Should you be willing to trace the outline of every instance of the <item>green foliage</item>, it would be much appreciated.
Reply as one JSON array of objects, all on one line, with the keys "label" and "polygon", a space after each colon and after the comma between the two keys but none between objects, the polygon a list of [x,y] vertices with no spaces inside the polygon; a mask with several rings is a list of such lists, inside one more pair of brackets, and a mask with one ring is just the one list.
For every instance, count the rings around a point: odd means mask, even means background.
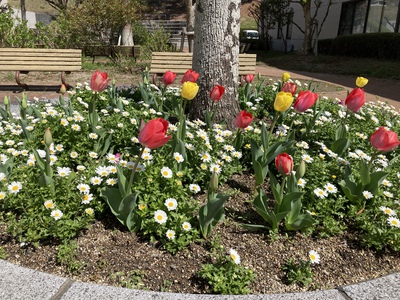
[{"label": "green foliage", "polygon": [[144,275],[142,271],[137,270],[133,270],[128,272],[120,271],[111,273],[109,277],[114,280],[122,287],[132,289],[142,289],[144,288],[143,277]]},{"label": "green foliage", "polygon": [[312,282],[312,278],[313,274],[310,265],[310,261],[307,261],[301,260],[297,263],[295,262],[293,258],[291,258],[283,265],[281,269],[285,272],[286,276],[287,283],[290,284],[296,283],[300,286],[307,286]]},{"label": "green foliage", "polygon": [[7,259],[8,256],[5,250],[1,247],[0,248],[0,259],[5,259],[3,260]]},{"label": "green foliage", "polygon": [[78,261],[76,258],[78,246],[76,242],[74,241],[66,241],[64,242],[58,246],[57,258],[57,262],[62,265],[65,266],[70,273],[79,272],[83,267],[84,266],[82,262]]},{"label": "green foliage", "polygon": [[251,292],[249,288],[251,282],[255,281],[255,275],[252,270],[236,263],[231,257],[224,253],[224,249],[219,243],[219,239],[213,242],[212,254],[211,254],[215,263],[202,265],[202,268],[198,271],[197,275],[207,282],[213,292],[220,294],[248,294]]},{"label": "green foliage", "polygon": [[27,21],[22,21],[19,19],[13,17],[13,10],[9,6],[4,12],[0,13],[0,47],[17,47],[24,48],[49,47],[51,42],[50,41],[49,30],[42,23],[36,23],[36,29],[28,28]]}]

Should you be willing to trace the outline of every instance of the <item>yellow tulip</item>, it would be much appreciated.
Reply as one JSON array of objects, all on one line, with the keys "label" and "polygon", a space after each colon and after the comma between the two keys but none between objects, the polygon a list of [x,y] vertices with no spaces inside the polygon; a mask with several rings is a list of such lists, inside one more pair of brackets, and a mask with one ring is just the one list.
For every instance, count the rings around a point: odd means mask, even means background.
[{"label": "yellow tulip", "polygon": [[368,82],[368,79],[367,79],[363,77],[357,77],[356,82],[356,86],[360,88],[364,87]]},{"label": "yellow tulip", "polygon": [[188,81],[185,81],[182,86],[181,93],[182,97],[188,100],[192,100],[197,94],[199,89],[199,87],[196,83]]},{"label": "yellow tulip", "polygon": [[282,75],[282,82],[285,82],[289,80],[290,78],[290,74],[288,72],[284,72]]},{"label": "yellow tulip", "polygon": [[292,94],[289,92],[284,92],[282,91],[278,93],[275,99],[274,105],[274,109],[279,112],[284,112],[289,109],[294,99]]}]

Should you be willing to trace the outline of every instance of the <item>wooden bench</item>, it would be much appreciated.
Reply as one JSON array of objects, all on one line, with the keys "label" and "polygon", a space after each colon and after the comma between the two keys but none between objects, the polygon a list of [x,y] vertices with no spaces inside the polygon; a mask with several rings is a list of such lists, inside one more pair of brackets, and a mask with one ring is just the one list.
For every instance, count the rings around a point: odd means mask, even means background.
[{"label": "wooden bench", "polygon": [[78,49],[54,49],[32,48],[0,48],[0,71],[15,71],[15,77],[17,84],[27,90],[29,89],[28,85],[20,81],[19,77],[20,73],[27,74],[31,71],[46,72],[61,72],[61,82],[68,88],[72,87],[65,82],[65,74],[69,74],[73,71],[79,71],[82,66],[82,51]]},{"label": "wooden bench", "polygon": [[[150,69],[150,73],[155,76],[164,74],[165,72],[169,70],[179,75],[184,74],[188,69],[192,69],[192,57],[193,53],[181,52],[153,52],[151,62]],[[256,54],[239,54],[239,76],[244,76],[248,74],[255,74],[256,58]]]}]

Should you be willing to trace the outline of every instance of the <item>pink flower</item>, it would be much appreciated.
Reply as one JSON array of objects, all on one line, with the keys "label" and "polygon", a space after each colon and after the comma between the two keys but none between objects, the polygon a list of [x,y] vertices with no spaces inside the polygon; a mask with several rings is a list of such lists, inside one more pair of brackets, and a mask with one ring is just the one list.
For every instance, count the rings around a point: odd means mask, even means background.
[{"label": "pink flower", "polygon": [[290,92],[292,95],[296,95],[295,94],[297,90],[297,85],[294,83],[290,82],[286,82],[283,86],[281,90],[282,91],[286,92]]},{"label": "pink flower", "polygon": [[396,133],[387,129],[383,126],[382,126],[373,133],[370,138],[370,142],[373,147],[379,151],[386,152],[390,151],[394,149],[398,146],[400,145],[400,142]]},{"label": "pink flower", "polygon": [[171,84],[175,81],[177,74],[169,70],[167,71],[166,71],[162,79],[164,85],[166,85],[166,86]]},{"label": "pink flower", "polygon": [[156,119],[151,119],[146,125],[142,120],[142,128],[139,134],[138,138],[140,143],[147,148],[154,149],[164,145],[170,140],[172,136],[166,136],[167,131],[169,123],[165,120],[161,118]]},{"label": "pink flower", "polygon": [[318,98],[318,94],[314,93],[309,90],[305,91],[300,91],[298,96],[293,106],[293,107],[296,112],[303,113],[313,105],[314,105]]},{"label": "pink flower", "polygon": [[210,94],[210,98],[215,102],[216,102],[220,101],[222,97],[225,92],[225,88],[224,87],[220,85],[216,85],[211,91]]},{"label": "pink flower", "polygon": [[103,72],[96,71],[92,76],[91,81],[91,89],[96,92],[100,92],[104,90],[107,87],[110,80],[108,77],[108,74],[105,72],[101,73]]},{"label": "pink flower", "polygon": [[278,171],[281,175],[287,176],[291,174],[293,170],[294,166],[293,159],[289,154],[285,153],[280,153],[275,159],[275,164]]},{"label": "pink flower", "polygon": [[234,122],[234,124],[236,127],[244,129],[245,128],[252,122],[253,118],[252,114],[243,110],[242,110],[235,119]]},{"label": "pink flower", "polygon": [[354,88],[350,94],[347,97],[344,103],[347,108],[354,113],[358,112],[360,108],[364,105],[365,101],[365,94],[363,89],[356,87],[358,88]]},{"label": "pink flower", "polygon": [[245,79],[245,82],[248,83],[252,83],[253,79],[254,79],[254,75],[252,74],[247,74],[244,79]]},{"label": "pink flower", "polygon": [[190,69],[189,69],[184,75],[181,81],[182,84],[187,81],[193,82],[195,83],[199,77],[199,73],[196,72]]}]

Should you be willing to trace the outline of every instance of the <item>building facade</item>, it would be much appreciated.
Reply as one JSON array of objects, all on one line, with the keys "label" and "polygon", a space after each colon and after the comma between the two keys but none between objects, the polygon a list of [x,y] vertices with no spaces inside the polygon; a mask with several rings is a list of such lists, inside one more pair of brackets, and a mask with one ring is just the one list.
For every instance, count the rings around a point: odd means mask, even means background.
[{"label": "building facade", "polygon": [[[400,15],[399,14],[399,0],[333,0],[326,17],[329,0],[322,0],[314,26],[313,45],[317,46],[316,40],[321,39],[334,38],[340,35],[379,32],[399,32]],[[303,42],[303,34],[294,24],[290,24],[282,31],[286,34],[287,48],[288,51],[293,50],[300,50]],[[291,9],[293,16],[293,21],[304,29],[304,14],[301,6],[296,3],[291,3]],[[283,38],[278,34],[278,30],[271,30],[270,33],[272,37],[272,50],[284,51],[284,45]],[[315,11],[315,5],[311,10],[311,16]],[[320,33],[316,33],[320,28],[322,26]]]}]

